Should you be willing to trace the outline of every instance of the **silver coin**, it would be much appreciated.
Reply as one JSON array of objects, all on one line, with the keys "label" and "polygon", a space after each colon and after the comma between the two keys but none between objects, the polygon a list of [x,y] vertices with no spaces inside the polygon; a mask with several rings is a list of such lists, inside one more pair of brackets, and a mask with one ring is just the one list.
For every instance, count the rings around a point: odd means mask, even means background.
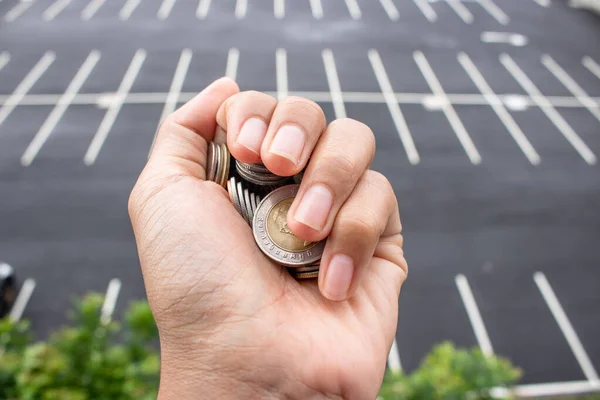
[{"label": "silver coin", "polygon": [[278,185],[282,184],[288,180],[288,177],[282,177],[274,174],[261,164],[247,164],[236,161],[236,169],[239,175],[249,182],[262,186],[269,185]]},{"label": "silver coin", "polygon": [[244,220],[250,224],[251,222],[248,217],[248,211],[245,202],[243,192],[242,182],[238,182],[237,185],[237,194],[240,201],[240,204],[242,212],[241,213]]},{"label": "silver coin", "polygon": [[251,203],[251,201],[248,189],[244,189],[244,198],[247,210],[248,216],[248,223],[252,225],[255,210],[254,209]]},{"label": "silver coin", "polygon": [[244,163],[237,161],[235,166],[246,171],[252,172],[263,173],[271,173],[265,165],[261,163],[254,164],[250,164]]},{"label": "silver coin", "polygon": [[256,196],[253,191],[250,195],[251,205],[252,205],[253,213],[255,213],[257,208],[257,202],[256,200],[257,196]]},{"label": "silver coin", "polygon": [[230,196],[233,200],[233,203],[235,207],[239,214],[242,214],[242,211],[240,203],[239,197],[237,194],[237,182],[234,176],[228,182],[228,190],[230,190]]},{"label": "silver coin", "polygon": [[300,267],[312,265],[321,259],[326,241],[311,243],[305,242],[293,235],[287,226],[287,214],[291,202],[298,192],[299,185],[288,185],[277,189],[267,195],[259,204],[253,222],[253,233],[257,244],[263,253],[275,262],[288,267]]}]

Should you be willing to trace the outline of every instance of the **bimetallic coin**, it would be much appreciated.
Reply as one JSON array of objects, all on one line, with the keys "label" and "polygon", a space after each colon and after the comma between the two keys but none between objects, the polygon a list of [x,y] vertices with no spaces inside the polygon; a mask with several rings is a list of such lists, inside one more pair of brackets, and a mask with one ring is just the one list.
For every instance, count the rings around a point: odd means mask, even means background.
[{"label": "bimetallic coin", "polygon": [[213,152],[215,156],[215,169],[214,176],[212,180],[218,184],[219,184],[220,174],[220,167],[222,163],[222,154],[219,146],[213,143],[214,148]]},{"label": "bimetallic coin", "polygon": [[271,239],[281,248],[288,251],[295,252],[305,250],[313,247],[317,244],[313,242],[308,242],[301,239],[292,234],[287,225],[287,215],[295,197],[288,197],[281,200],[271,208],[267,216],[267,233]]},{"label": "bimetallic coin", "polygon": [[227,148],[225,144],[217,145],[220,151],[221,155],[221,161],[219,167],[219,174],[217,182],[219,185],[224,186],[226,181],[228,177],[226,176],[227,172],[227,167],[229,159],[229,153]]},{"label": "bimetallic coin", "polygon": [[325,246],[325,241],[315,242],[307,242],[295,236],[289,229],[287,225],[287,214],[300,185],[288,185],[277,189],[268,194],[261,202],[256,211],[253,223],[253,234],[259,247],[267,257],[280,264],[289,267],[302,267],[311,265],[320,260]]},{"label": "bimetallic coin", "polygon": [[290,272],[296,273],[313,272],[319,270],[320,266],[320,263],[317,263],[312,265],[304,267],[299,267],[291,269],[290,268]]},{"label": "bimetallic coin", "polygon": [[297,273],[293,274],[294,278],[299,279],[309,279],[318,278],[319,274],[319,273],[318,269],[317,271],[301,273]]},{"label": "bimetallic coin", "polygon": [[229,179],[230,169],[231,159],[231,155],[226,145],[227,144],[223,144],[225,151],[226,156],[225,163],[224,167],[225,167],[224,177],[223,186],[224,186],[226,181]]},{"label": "bimetallic coin", "polygon": [[235,202],[233,194],[232,186],[232,182],[231,182],[234,178],[230,179],[232,180],[228,180],[226,185],[227,189],[231,203],[235,206]]},{"label": "bimetallic coin", "polygon": [[215,181],[216,163],[215,146],[213,142],[209,142],[207,148],[207,164],[206,168],[207,168],[206,176],[207,180],[211,181]]}]

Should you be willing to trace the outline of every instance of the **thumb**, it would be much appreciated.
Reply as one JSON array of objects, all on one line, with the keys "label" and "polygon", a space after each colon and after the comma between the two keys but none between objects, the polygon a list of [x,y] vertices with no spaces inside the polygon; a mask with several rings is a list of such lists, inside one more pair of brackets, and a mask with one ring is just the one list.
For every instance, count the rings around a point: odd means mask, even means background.
[{"label": "thumb", "polygon": [[[205,180],[207,146],[207,142],[212,141],[215,133],[217,111],[226,99],[240,91],[237,84],[229,78],[222,78],[215,81],[187,103],[166,118],[159,128],[149,162],[158,164],[166,173],[173,174],[191,175]],[[198,164],[202,167],[198,169]]]}]

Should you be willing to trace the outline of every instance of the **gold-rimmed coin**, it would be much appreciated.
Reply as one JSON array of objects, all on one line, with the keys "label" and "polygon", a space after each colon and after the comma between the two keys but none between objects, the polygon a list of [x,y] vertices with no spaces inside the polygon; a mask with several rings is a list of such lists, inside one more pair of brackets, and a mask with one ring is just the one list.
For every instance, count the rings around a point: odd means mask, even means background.
[{"label": "gold-rimmed coin", "polygon": [[316,271],[300,273],[294,273],[293,276],[294,278],[299,279],[311,279],[318,278],[319,274],[319,270],[316,270]]},{"label": "gold-rimmed coin", "polygon": [[206,175],[206,179],[210,181],[215,181],[216,164],[215,145],[213,142],[209,142],[207,146],[207,154]]},{"label": "gold-rimmed coin", "polygon": [[268,194],[261,202],[256,211],[253,223],[253,231],[255,239],[261,251],[271,259],[279,264],[290,267],[308,266],[317,262],[322,256],[326,241],[314,242],[307,242],[295,236],[290,230],[287,224],[287,214],[300,185],[288,185],[277,189]]}]

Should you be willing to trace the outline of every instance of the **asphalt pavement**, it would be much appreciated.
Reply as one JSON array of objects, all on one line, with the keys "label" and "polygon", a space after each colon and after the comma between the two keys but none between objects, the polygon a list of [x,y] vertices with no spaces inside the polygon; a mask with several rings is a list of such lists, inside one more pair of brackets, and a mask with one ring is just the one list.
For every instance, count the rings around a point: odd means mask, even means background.
[{"label": "asphalt pavement", "polygon": [[524,369],[523,383],[544,391],[543,383],[568,382],[585,386],[597,382],[600,365],[600,252],[600,173],[597,159],[600,155],[600,16],[569,7],[566,1],[552,0],[212,0],[60,0],[27,2],[6,0],[0,2],[0,260],[15,267],[21,283],[28,279],[37,283],[22,311],[40,338],[66,321],[64,314],[72,298],[92,290],[105,292],[111,279],[121,280],[115,312],[119,314],[130,300],[144,297],[144,289],[126,207],[128,195],[146,159],[160,117],[222,75],[234,77],[243,89],[263,90],[275,96],[300,95],[317,100],[330,120],[346,116],[366,122],[376,134],[379,149],[372,167],[388,176],[398,194],[405,233],[405,248],[410,268],[409,278],[401,293],[396,352],[389,362],[411,372],[434,344],[446,340],[505,356]]}]

